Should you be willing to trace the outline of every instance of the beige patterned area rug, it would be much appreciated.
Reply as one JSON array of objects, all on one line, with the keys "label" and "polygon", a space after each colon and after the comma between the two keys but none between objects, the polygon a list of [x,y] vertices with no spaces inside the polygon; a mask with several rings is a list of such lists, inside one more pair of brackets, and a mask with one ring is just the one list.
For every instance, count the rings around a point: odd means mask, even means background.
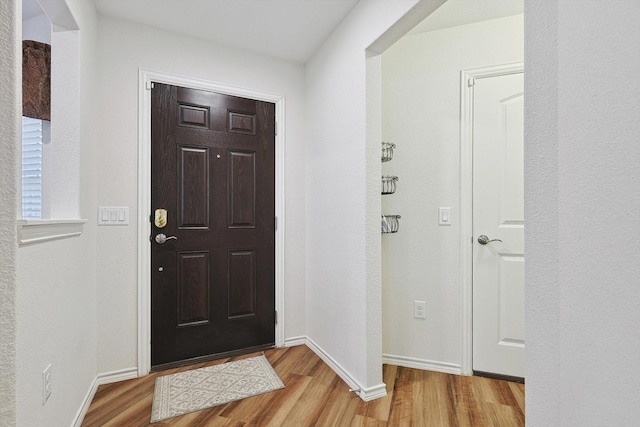
[{"label": "beige patterned area rug", "polygon": [[212,407],[253,396],[284,388],[284,385],[269,363],[264,355],[160,377],[156,378],[152,409],[151,423]]}]

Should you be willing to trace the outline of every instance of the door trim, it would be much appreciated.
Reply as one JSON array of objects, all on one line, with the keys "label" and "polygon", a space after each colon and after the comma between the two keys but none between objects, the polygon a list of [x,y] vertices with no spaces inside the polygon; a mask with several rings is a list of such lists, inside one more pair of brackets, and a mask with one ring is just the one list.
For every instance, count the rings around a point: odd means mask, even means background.
[{"label": "door trim", "polygon": [[151,148],[151,94],[150,87],[153,82],[203,90],[274,103],[276,116],[275,157],[275,213],[278,219],[275,235],[275,308],[277,312],[277,322],[275,326],[275,342],[277,347],[284,346],[285,308],[284,304],[285,272],[285,99],[283,95],[232,86],[224,84],[143,69],[139,69],[138,96],[138,202],[137,208],[138,242],[138,376],[148,375],[151,367],[151,279],[150,275],[151,261],[151,250],[148,239],[151,234],[150,214],[151,192],[150,188],[151,180],[150,152]]},{"label": "door trim", "polygon": [[505,75],[523,73],[524,67],[522,62],[470,69],[461,70],[460,87],[460,196],[460,218],[461,276],[462,338],[462,357],[461,370],[463,375],[473,375],[473,335],[473,301],[472,297],[473,285],[473,169],[473,136],[472,132],[474,92],[473,85],[469,83],[470,79],[479,79]]}]

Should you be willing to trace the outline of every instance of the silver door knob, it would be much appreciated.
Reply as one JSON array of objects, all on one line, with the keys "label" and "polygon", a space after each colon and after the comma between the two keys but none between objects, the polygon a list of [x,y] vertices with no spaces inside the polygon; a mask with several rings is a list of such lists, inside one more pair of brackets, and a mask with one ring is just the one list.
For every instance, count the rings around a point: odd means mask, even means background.
[{"label": "silver door knob", "polygon": [[488,243],[496,241],[501,242],[503,241],[499,239],[489,239],[489,237],[485,235],[480,235],[477,240],[481,245],[485,245]]},{"label": "silver door knob", "polygon": [[155,241],[159,244],[163,244],[168,240],[177,240],[177,237],[175,236],[167,236],[164,234],[161,233],[155,236]]}]

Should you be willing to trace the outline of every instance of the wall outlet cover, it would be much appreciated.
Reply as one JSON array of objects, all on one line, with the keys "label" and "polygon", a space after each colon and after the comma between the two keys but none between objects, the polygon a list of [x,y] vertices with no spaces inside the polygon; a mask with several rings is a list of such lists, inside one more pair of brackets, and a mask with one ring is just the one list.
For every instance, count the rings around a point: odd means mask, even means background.
[{"label": "wall outlet cover", "polygon": [[426,319],[426,302],[424,301],[416,301],[418,300],[414,301],[414,317],[417,318],[422,319]]},{"label": "wall outlet cover", "polygon": [[42,404],[45,405],[47,401],[50,397],[52,393],[52,366],[50,363],[42,373],[42,381],[43,397]]}]

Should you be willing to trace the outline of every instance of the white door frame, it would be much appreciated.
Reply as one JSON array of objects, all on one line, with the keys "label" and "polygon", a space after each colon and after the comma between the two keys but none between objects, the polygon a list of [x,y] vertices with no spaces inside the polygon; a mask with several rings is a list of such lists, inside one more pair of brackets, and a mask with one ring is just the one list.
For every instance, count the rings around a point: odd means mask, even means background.
[{"label": "white door frame", "polygon": [[275,214],[278,219],[275,237],[275,308],[277,312],[277,322],[275,326],[275,345],[281,348],[284,344],[284,314],[285,220],[285,96],[277,94],[232,86],[224,84],[147,70],[139,69],[138,152],[138,204],[137,208],[138,218],[138,376],[148,375],[151,367],[151,279],[150,275],[151,263],[151,250],[149,240],[151,233],[150,215],[151,189],[151,84],[154,82],[210,91],[240,97],[275,103],[276,124],[275,151],[276,176],[275,181]]},{"label": "white door frame", "polygon": [[473,125],[473,114],[474,92],[473,88],[476,79],[486,78],[504,75],[523,73],[524,67],[522,62],[463,70],[461,71],[460,90],[461,97],[460,146],[460,215],[461,259],[462,335],[462,359],[461,370],[463,375],[473,375],[472,357],[473,353],[473,318],[472,314],[473,306],[472,292],[473,288]]}]

